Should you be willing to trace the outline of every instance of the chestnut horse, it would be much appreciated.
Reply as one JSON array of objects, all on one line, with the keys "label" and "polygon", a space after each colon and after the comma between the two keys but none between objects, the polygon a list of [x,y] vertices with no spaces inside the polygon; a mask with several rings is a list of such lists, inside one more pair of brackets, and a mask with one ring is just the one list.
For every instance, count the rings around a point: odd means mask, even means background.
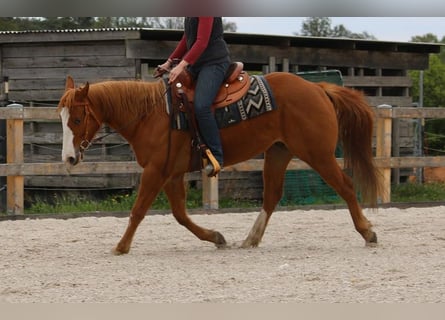
[{"label": "chestnut horse", "polygon": [[[290,160],[295,156],[309,164],[347,203],[355,228],[365,240],[366,244],[377,243],[377,238],[371,224],[363,214],[357,199],[356,192],[368,203],[375,208],[380,191],[380,175],[373,161],[372,144],[373,112],[359,91],[328,83],[312,83],[290,73],[277,72],[265,75],[276,103],[276,109],[254,118],[220,130],[224,153],[224,165],[229,166],[249,159],[264,152],[264,164],[263,175],[264,185],[262,209],[247,237],[241,244],[242,248],[257,247],[262,238],[271,215],[282,196],[285,171]],[[128,253],[137,228],[161,189],[166,193],[174,218],[200,239],[212,242],[218,247],[225,247],[226,241],[219,232],[201,227],[192,221],[186,211],[186,189],[183,181],[184,175],[189,169],[189,160],[191,156],[191,136],[188,131],[170,130],[170,119],[166,109],[166,83],[161,80],[154,82],[130,81],[107,81],[75,88],[73,79],[67,76],[66,89],[58,105],[63,127],[63,141],[62,160],[72,167],[82,159],[84,150],[88,147],[102,124],[107,124],[125,138],[132,147],[138,163],[143,169],[138,195],[131,212],[126,230],[113,252],[117,254]],[[352,178],[339,167],[334,154],[338,140],[343,146],[345,168],[349,168],[352,173]]]}]

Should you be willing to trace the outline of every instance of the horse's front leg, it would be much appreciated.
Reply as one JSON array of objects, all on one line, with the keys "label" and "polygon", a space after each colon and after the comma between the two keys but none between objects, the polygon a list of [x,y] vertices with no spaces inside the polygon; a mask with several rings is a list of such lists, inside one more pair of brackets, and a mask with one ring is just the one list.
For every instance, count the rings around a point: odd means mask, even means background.
[{"label": "horse's front leg", "polygon": [[168,180],[164,187],[164,190],[169,200],[171,206],[172,212],[178,223],[185,227],[201,240],[208,241],[214,243],[216,247],[221,248],[226,246],[226,242],[222,234],[216,231],[203,228],[194,223],[187,214],[186,209],[186,189],[184,184],[183,173]]},{"label": "horse's front leg", "polygon": [[124,234],[119,242],[113,251],[116,255],[125,254],[129,252],[134,235],[138,226],[142,220],[158,194],[164,182],[164,178],[159,173],[161,170],[152,166],[147,166],[142,173],[141,180],[136,200],[131,211],[128,225]]}]

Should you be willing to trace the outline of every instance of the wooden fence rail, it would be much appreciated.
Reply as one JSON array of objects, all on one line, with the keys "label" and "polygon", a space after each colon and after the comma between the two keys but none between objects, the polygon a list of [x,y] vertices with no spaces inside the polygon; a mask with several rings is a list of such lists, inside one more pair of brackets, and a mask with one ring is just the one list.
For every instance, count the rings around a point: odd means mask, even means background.
[{"label": "wooden fence rail", "polygon": [[[72,168],[68,168],[62,163],[24,163],[23,150],[23,133],[24,121],[49,120],[59,120],[55,107],[26,107],[16,106],[0,108],[0,119],[7,119],[7,164],[0,164],[0,176],[7,176],[7,214],[24,214],[24,176],[53,175],[111,174],[126,173],[140,173],[141,169],[135,161],[105,162],[83,162]],[[440,167],[445,167],[445,156],[425,157],[391,157],[391,123],[393,118],[445,118],[445,108],[392,108],[388,106],[375,107],[376,121],[376,165],[383,171],[386,194],[381,199],[382,203],[390,202],[391,168]],[[207,179],[203,175],[203,205],[208,208],[218,208],[217,178]],[[263,159],[253,159],[223,169],[226,171],[262,171]],[[311,168],[299,159],[293,159],[289,165],[287,170],[306,170]],[[338,163],[343,167],[343,160],[338,158]]]}]

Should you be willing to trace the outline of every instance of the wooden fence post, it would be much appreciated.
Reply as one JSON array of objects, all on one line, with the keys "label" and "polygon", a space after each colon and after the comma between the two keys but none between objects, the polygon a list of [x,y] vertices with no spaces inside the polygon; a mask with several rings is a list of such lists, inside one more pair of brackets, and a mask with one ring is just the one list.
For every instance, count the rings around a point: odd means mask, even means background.
[{"label": "wooden fence post", "polygon": [[290,66],[289,62],[289,59],[287,58],[283,58],[282,63],[282,72],[289,72],[290,69],[289,64]]},{"label": "wooden fence post", "polygon": [[[399,157],[400,155],[400,119],[394,118],[392,120],[392,152],[391,156],[394,157]],[[395,185],[399,185],[400,183],[400,168],[393,168],[392,171],[392,180]]]},{"label": "wooden fence post", "polygon": [[218,181],[218,176],[214,177],[208,177],[203,171],[202,176],[202,188],[203,192],[202,196],[203,208],[206,209],[217,209],[219,208],[219,204]]},{"label": "wooden fence post", "polygon": [[277,71],[276,68],[277,70],[276,61],[276,57],[272,56],[270,56],[269,59],[269,72],[271,73]]},{"label": "wooden fence post", "polygon": [[[381,105],[377,106],[377,108],[385,110],[385,114],[378,118],[377,117],[376,138],[376,157],[391,159],[391,152],[392,148],[391,144],[392,136],[392,106],[385,104]],[[381,203],[389,203],[391,200],[391,167],[385,168],[380,168],[384,181],[384,186],[383,195],[381,195]]]},{"label": "wooden fence post", "polygon": [[[24,157],[23,154],[23,131],[24,127],[23,110],[23,105],[13,103],[7,106],[10,107],[16,108],[21,111],[22,116],[21,119],[8,119],[7,122],[7,164],[23,164]],[[24,214],[24,176],[7,176],[7,214]]]}]

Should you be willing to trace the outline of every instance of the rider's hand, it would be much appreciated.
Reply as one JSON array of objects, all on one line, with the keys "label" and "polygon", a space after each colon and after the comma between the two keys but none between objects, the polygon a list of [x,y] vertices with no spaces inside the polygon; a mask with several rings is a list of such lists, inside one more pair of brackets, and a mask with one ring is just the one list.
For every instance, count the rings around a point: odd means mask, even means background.
[{"label": "rider's hand", "polygon": [[170,59],[168,60],[161,65],[158,66],[158,68],[168,71],[170,70],[172,63],[172,62]]},{"label": "rider's hand", "polygon": [[181,62],[177,65],[170,71],[169,78],[169,83],[170,83],[174,82],[177,78],[185,69],[188,65],[188,64],[185,60],[181,60]]},{"label": "rider's hand", "polygon": [[162,76],[164,74],[170,71],[172,63],[172,60],[170,59],[169,58],[166,62],[161,65],[158,65],[156,69],[155,69],[153,73],[153,77],[158,78]]}]

